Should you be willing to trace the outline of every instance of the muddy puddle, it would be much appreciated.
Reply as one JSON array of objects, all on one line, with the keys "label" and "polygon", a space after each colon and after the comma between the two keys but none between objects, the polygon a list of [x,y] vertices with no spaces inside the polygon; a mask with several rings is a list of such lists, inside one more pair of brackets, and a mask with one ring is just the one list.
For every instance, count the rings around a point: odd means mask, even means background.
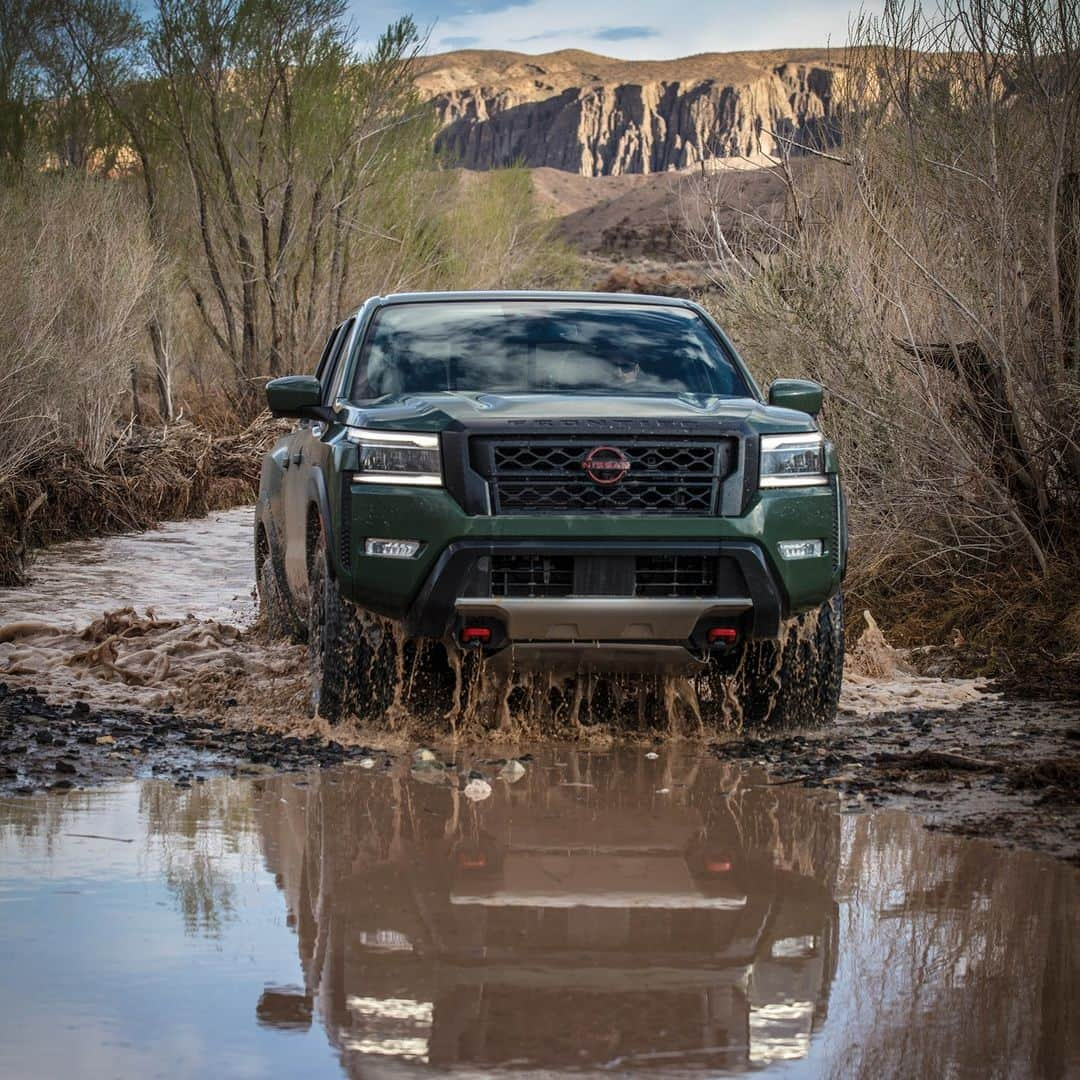
[{"label": "muddy puddle", "polygon": [[[350,765],[251,779],[212,778],[186,789],[154,780],[0,802],[0,1076],[218,1076],[390,1077],[448,1070],[459,1074],[718,1075],[749,1071],[796,1076],[1067,1076],[1080,1069],[1080,1026],[1076,1012],[1080,875],[1059,861],[929,833],[903,812],[846,815],[835,795],[769,783],[764,773],[682,748],[591,752],[548,744],[514,765],[459,755],[448,768],[376,754],[370,767]],[[469,770],[481,772],[492,790],[471,801],[463,786]]]}]

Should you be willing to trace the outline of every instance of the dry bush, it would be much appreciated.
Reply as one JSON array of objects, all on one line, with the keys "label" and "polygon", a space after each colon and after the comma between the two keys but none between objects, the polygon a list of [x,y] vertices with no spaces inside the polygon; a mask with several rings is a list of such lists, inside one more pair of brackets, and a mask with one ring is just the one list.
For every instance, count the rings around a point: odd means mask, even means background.
[{"label": "dry bush", "polygon": [[0,278],[5,284],[5,317],[0,323],[0,484],[8,483],[57,441],[78,448],[94,466],[102,465],[114,437],[116,417],[130,411],[131,372],[145,349],[145,322],[158,264],[157,254],[140,229],[141,216],[129,214],[125,191],[116,185],[76,176],[41,178],[32,185],[0,192]]},{"label": "dry bush", "polygon": [[58,446],[9,480],[0,499],[0,587],[24,581],[31,549],[59,541],[150,528],[164,520],[191,516],[255,501],[262,457],[289,426],[263,413],[241,431],[218,437],[184,421],[161,428],[129,428],[115,440],[102,464],[91,463],[83,452],[68,446]]},{"label": "dry bush", "polygon": [[564,245],[553,238],[554,223],[538,213],[530,173],[521,167],[481,173],[458,173],[457,190],[444,221],[448,256],[439,274],[441,287],[463,289],[530,288],[558,287],[576,283],[579,272],[578,262]]},{"label": "dry bush", "polygon": [[739,228],[703,230],[696,239],[712,258],[722,318],[764,376],[805,374],[820,379],[831,392],[823,423],[841,449],[851,503],[854,555],[849,588],[895,605],[889,623],[904,607],[937,627],[964,614],[984,629],[1004,606],[1036,602],[1031,581],[1060,582],[1073,597],[1080,481],[1080,34],[1074,6],[978,0],[925,13],[919,5],[889,4],[882,18],[862,24],[843,82],[845,124],[841,149],[817,158],[816,169],[777,164],[789,187],[789,211],[783,223],[743,216]]}]

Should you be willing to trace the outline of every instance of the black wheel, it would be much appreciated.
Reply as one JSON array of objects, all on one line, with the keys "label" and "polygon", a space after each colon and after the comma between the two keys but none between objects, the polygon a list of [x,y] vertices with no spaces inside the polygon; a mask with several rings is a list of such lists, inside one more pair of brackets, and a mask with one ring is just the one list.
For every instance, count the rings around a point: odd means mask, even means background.
[{"label": "black wheel", "polygon": [[740,720],[745,728],[781,728],[821,726],[833,723],[838,707],[842,680],[844,653],[843,602],[839,593],[813,613],[799,617],[785,628],[781,640],[747,642],[741,660],[732,673],[718,668],[699,676],[698,687],[703,719],[718,725],[727,720]]},{"label": "black wheel", "polygon": [[270,640],[287,640],[297,644],[306,640],[305,626],[296,616],[283,588],[279,574],[275,570],[273,559],[269,552],[264,552],[257,577],[257,588],[259,603],[259,623]]},{"label": "black wheel", "polygon": [[396,673],[393,658],[393,640],[384,621],[364,614],[341,596],[340,587],[330,568],[324,535],[319,529],[309,557],[309,604],[308,627],[310,685],[310,713],[337,724],[351,711],[362,721],[376,720],[382,717],[392,700]]}]

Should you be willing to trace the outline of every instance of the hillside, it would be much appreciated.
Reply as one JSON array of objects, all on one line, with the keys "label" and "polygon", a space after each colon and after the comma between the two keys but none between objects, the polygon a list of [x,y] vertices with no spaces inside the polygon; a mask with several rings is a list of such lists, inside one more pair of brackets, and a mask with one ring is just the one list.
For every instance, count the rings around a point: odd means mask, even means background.
[{"label": "hillside", "polygon": [[[681,258],[688,255],[687,234],[703,229],[702,214],[707,210],[717,213],[724,229],[736,227],[744,215],[755,215],[775,223],[783,212],[786,194],[782,180],[774,168],[750,167],[711,171],[705,178],[697,171],[586,177],[541,166],[532,171],[533,190],[540,205],[559,219],[559,234],[576,249],[588,253],[618,255],[646,255]],[[800,177],[813,162],[810,158],[797,163],[796,171]]]},{"label": "hillside", "polygon": [[817,146],[828,140],[834,124],[833,89],[840,66],[825,50],[801,50],[705,54],[666,61],[624,61],[572,49],[538,55],[496,51],[466,50],[424,58],[416,80],[419,90],[435,104],[442,127],[437,140],[439,148],[465,169],[486,169],[518,163],[593,176],[652,173],[686,169],[716,158],[745,158],[758,163],[782,147],[784,139]]}]

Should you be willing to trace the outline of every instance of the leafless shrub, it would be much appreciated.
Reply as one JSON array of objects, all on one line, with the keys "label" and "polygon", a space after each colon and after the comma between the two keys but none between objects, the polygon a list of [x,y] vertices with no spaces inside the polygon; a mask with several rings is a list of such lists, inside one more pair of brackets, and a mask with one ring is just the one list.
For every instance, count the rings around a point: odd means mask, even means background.
[{"label": "leafless shrub", "polygon": [[16,475],[59,438],[81,450],[92,464],[102,465],[115,434],[115,417],[129,411],[131,374],[145,346],[145,321],[158,263],[157,254],[140,229],[141,217],[128,214],[125,192],[115,185],[76,176],[61,178],[51,177],[28,188],[7,189],[0,197],[0,278],[4,283],[4,319],[0,321],[0,484]]},{"label": "leafless shrub", "polygon": [[[896,589],[918,584],[986,581],[987,572],[1027,567],[1044,576],[1071,558],[1080,494],[1080,32],[1075,5],[1056,0],[1034,5],[1015,0],[948,1],[934,12],[903,0],[857,26],[836,91],[844,96],[842,147],[808,161],[776,161],[790,194],[783,221],[744,216],[738,229],[705,227],[695,237],[713,265],[723,317],[764,375],[810,374],[832,391],[824,422],[843,452],[856,546],[852,585]],[[718,207],[725,198],[720,175],[710,197]]]}]

